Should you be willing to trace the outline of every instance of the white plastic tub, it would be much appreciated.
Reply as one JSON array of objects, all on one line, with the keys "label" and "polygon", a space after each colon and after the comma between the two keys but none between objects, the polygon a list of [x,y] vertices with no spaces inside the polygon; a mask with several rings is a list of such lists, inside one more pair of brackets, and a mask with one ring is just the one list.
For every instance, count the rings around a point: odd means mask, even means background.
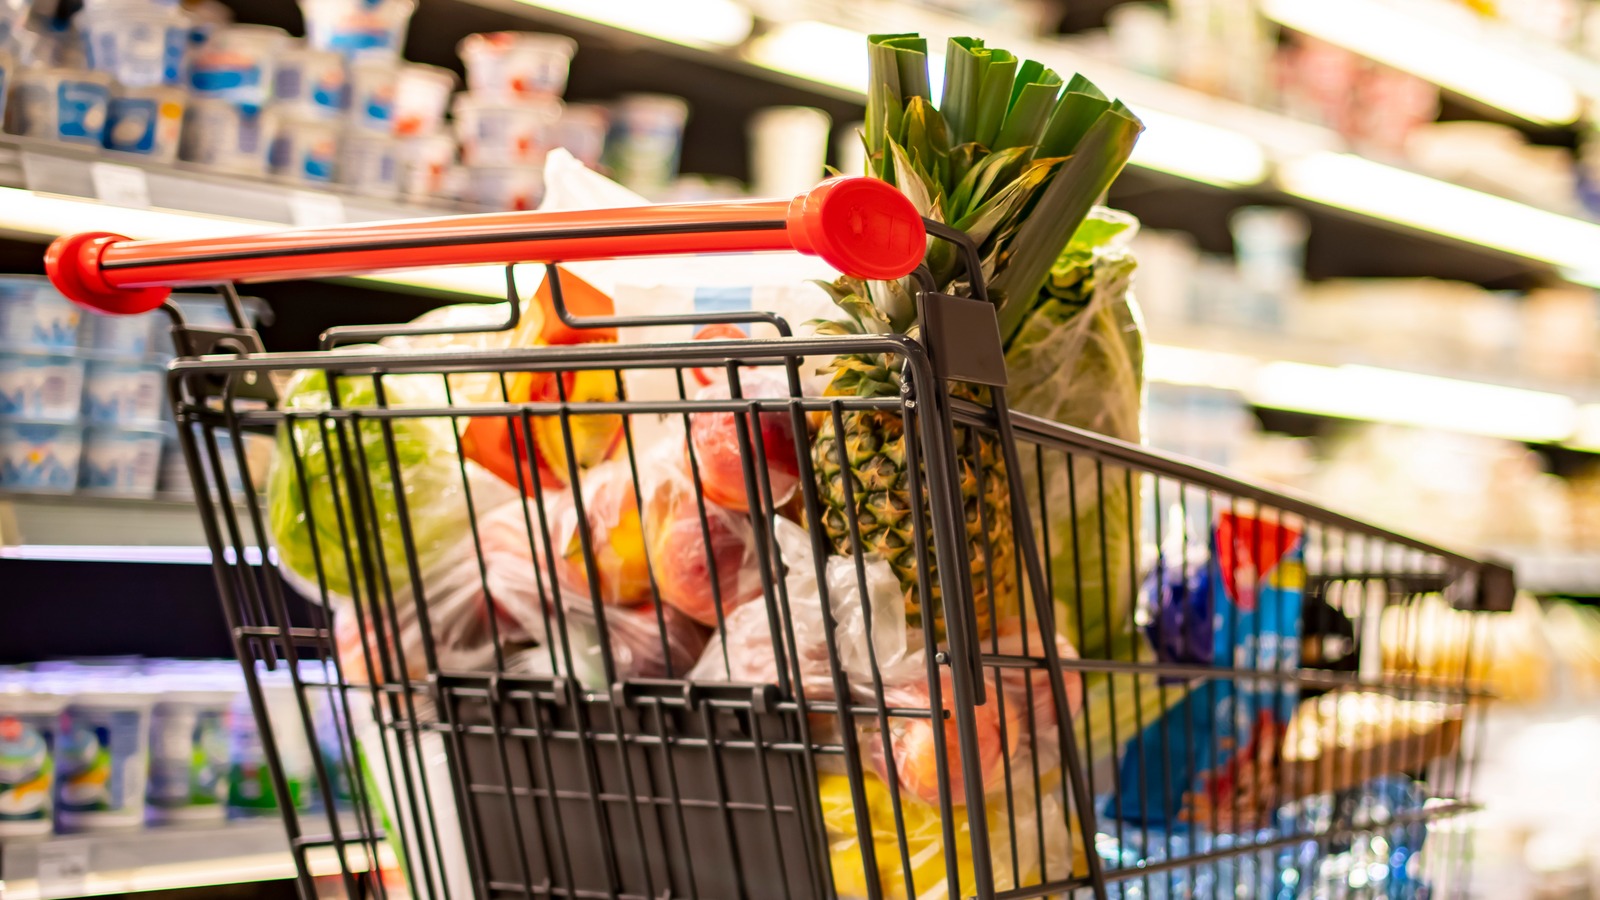
[{"label": "white plastic tub", "polygon": [[615,104],[606,156],[618,182],[650,199],[660,196],[676,177],[683,129],[688,116],[688,105],[681,97],[651,94],[631,94],[623,97]]},{"label": "white plastic tub", "polygon": [[110,683],[92,683],[88,689],[72,693],[62,719],[63,727],[55,752],[58,786],[57,824],[61,831],[96,831],[139,827],[144,819],[150,713],[153,697],[148,694],[116,690]]},{"label": "white plastic tub", "polygon": [[396,94],[400,67],[391,60],[379,58],[366,58],[353,63],[350,68],[350,101],[348,120],[350,127],[355,130],[392,135],[394,130]]},{"label": "white plastic tub", "polygon": [[42,276],[0,275],[0,346],[54,349],[69,349],[76,346],[83,318],[79,308],[64,297]]},{"label": "white plastic tub", "polygon": [[98,3],[74,17],[74,23],[83,37],[88,67],[109,74],[121,87],[136,88],[178,85],[190,36],[188,22],[174,4],[166,6],[124,0],[114,3]]},{"label": "white plastic tub", "polygon": [[86,310],[79,331],[81,348],[92,356],[134,358],[146,357],[155,350],[157,329],[165,326],[160,313],[154,312],[135,315],[111,315]]},{"label": "white plastic tub", "polygon": [[354,132],[345,136],[338,166],[339,182],[364,195],[382,198],[395,198],[400,190],[399,142],[386,134],[370,134]]},{"label": "white plastic tub", "polygon": [[487,98],[506,100],[537,97],[559,97],[564,93],[571,60],[576,50],[576,42],[567,36],[530,32],[493,32],[467,35],[458,45],[458,53],[466,65],[468,85],[472,92]]},{"label": "white plastic tub", "polygon": [[400,67],[394,93],[392,122],[394,135],[402,137],[430,135],[439,131],[457,82],[455,73],[441,67],[419,64],[408,64]]},{"label": "white plastic tub", "polygon": [[228,719],[230,707],[239,692],[226,690],[199,690],[183,685],[163,692],[153,708],[150,735],[149,778],[146,793],[148,820],[154,824],[221,820],[225,816],[228,784]]},{"label": "white plastic tub", "polygon": [[305,45],[297,45],[280,55],[275,69],[274,98],[280,109],[296,117],[333,120],[343,117],[350,104],[350,86],[344,58],[335,52],[317,50]]},{"label": "white plastic tub", "polygon": [[258,105],[266,103],[270,98],[277,55],[290,45],[287,33],[280,28],[254,25],[232,25],[213,32],[203,47],[196,52],[190,62],[190,89],[198,97],[223,99],[242,104]]},{"label": "white plastic tub", "polygon": [[83,412],[85,420],[90,424],[132,426],[158,423],[163,417],[166,376],[165,366],[140,360],[110,360],[94,359],[89,361],[83,384]]},{"label": "white plastic tub", "polygon": [[270,153],[270,168],[274,175],[291,182],[305,184],[327,184],[334,180],[339,154],[339,128],[334,123],[312,120],[291,120],[281,123]]},{"label": "white plastic tub", "polygon": [[485,97],[472,93],[457,95],[453,105],[455,124],[463,161],[472,166],[509,166],[521,164],[540,165],[553,142],[556,124],[561,114],[560,101],[550,100],[520,103]]},{"label": "white plastic tub", "polygon": [[602,159],[610,123],[610,113],[605,107],[594,104],[567,103],[564,107],[558,122],[555,144],[565,149],[586,166],[592,169],[598,168]]},{"label": "white plastic tub", "polygon": [[115,90],[109,102],[105,145],[108,149],[144,156],[157,161],[170,162],[177,157],[182,131],[186,93],[178,88],[157,85],[148,87],[123,87]]},{"label": "white plastic tub", "polygon": [[160,472],[163,435],[155,424],[150,431],[109,427],[92,427],[86,430],[83,441],[80,487],[86,492],[109,496],[136,498],[154,497]]},{"label": "white plastic tub", "polygon": [[11,100],[13,107],[11,116],[17,133],[27,136],[70,143],[99,146],[103,140],[111,89],[111,76],[103,72],[66,68],[32,68],[19,70]]},{"label": "white plastic tub", "polygon": [[415,0],[301,0],[300,6],[306,26],[308,40],[316,49],[336,51],[352,60],[367,57],[395,60],[401,53],[410,19],[416,7]]},{"label": "white plastic tub", "polygon": [[269,151],[277,132],[278,117],[274,111],[214,98],[192,98],[186,113],[180,148],[180,158],[226,173],[260,176],[267,173]]},{"label": "white plastic tub", "polygon": [[57,696],[30,691],[19,685],[0,685],[0,838],[48,835],[51,831],[55,784],[51,755],[56,741],[65,700]]},{"label": "white plastic tub", "polygon": [[487,211],[518,211],[536,209],[543,192],[542,170],[536,166],[472,166],[466,168],[465,201]]},{"label": "white plastic tub", "polygon": [[456,141],[449,134],[434,134],[403,139],[399,145],[400,178],[402,195],[409,199],[432,199],[450,196],[449,174],[456,162]]},{"label": "white plastic tub", "polygon": [[64,422],[76,420],[84,392],[85,378],[85,360],[77,356],[58,352],[38,351],[0,350],[0,415],[17,418]]},{"label": "white plastic tub", "polygon": [[57,423],[11,420],[0,418],[0,490],[54,493],[70,493],[77,485],[82,442],[82,427],[76,423]]}]

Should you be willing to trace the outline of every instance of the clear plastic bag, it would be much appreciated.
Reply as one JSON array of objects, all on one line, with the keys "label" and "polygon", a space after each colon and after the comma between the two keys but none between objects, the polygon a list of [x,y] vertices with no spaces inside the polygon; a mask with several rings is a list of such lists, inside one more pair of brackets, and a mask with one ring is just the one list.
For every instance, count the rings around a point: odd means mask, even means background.
[{"label": "clear plastic bag", "polygon": [[[740,429],[738,416],[730,412],[703,412],[690,415],[689,433],[696,464],[706,498],[730,510],[745,512],[751,505],[739,441]],[[781,508],[793,498],[799,483],[799,465],[793,418],[788,412],[763,412],[751,422],[751,454],[765,464],[765,480],[756,487],[759,493],[770,493],[772,508]],[[747,370],[739,374],[740,396],[747,398],[782,399],[792,395],[787,379],[774,370]],[[695,394],[696,399],[726,399],[732,396],[727,378],[718,378]],[[755,444],[758,436],[760,441],[759,450]]]},{"label": "clear plastic bag", "polygon": [[[587,544],[593,560],[594,585],[590,583],[591,572],[585,554],[585,535],[581,533],[578,504],[572,492],[546,490],[543,495],[558,582],[565,590],[585,595],[592,593],[607,605],[632,606],[653,601],[650,568],[632,469],[625,460],[613,460],[594,467],[583,476],[581,485],[582,521],[587,523]],[[536,552],[543,553],[545,548],[537,545]]]},{"label": "clear plastic bag", "polygon": [[[478,528],[488,586],[497,621],[543,646],[521,657],[518,665],[526,670],[551,674],[570,673],[589,688],[603,688],[607,683],[595,604],[590,594],[560,587],[559,566],[545,564],[538,502],[530,499],[522,504],[511,504],[480,520]],[[648,603],[626,607],[601,604],[616,677],[681,677],[694,665],[706,643],[706,630],[672,607]],[[546,505],[563,501],[559,495],[546,498]],[[553,598],[561,597],[559,614]],[[565,642],[548,637],[564,634]]]},{"label": "clear plastic bag", "polygon": [[[644,530],[656,588],[661,600],[704,625],[716,625],[719,619],[763,594],[756,538],[747,513],[732,511],[708,500],[700,501],[679,441],[668,441],[658,447],[640,466],[646,489]],[[702,487],[708,485],[702,469]]]}]

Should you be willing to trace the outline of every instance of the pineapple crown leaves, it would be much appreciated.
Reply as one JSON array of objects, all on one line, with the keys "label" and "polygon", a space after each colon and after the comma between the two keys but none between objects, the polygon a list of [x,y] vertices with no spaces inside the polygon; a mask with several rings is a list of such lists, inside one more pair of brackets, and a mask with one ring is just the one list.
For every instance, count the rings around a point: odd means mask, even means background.
[{"label": "pineapple crown leaves", "polygon": [[[974,37],[951,38],[946,49],[944,90],[935,108],[927,74],[927,41],[915,34],[881,34],[868,37],[869,87],[865,132],[869,174],[899,186],[923,215],[967,232],[978,246],[984,276],[1002,307],[1002,333],[1008,333],[1033,304],[1059,254],[1093,205],[1125,164],[1143,124],[1119,101],[1111,101],[1081,74],[1067,81],[1036,61],[1023,61]],[[916,324],[912,288],[906,283],[852,283],[843,279],[830,292],[850,317],[868,328],[908,333]],[[955,283],[959,271],[955,251],[947,242],[933,240],[928,249],[928,264],[941,290],[954,291],[967,285]]]}]

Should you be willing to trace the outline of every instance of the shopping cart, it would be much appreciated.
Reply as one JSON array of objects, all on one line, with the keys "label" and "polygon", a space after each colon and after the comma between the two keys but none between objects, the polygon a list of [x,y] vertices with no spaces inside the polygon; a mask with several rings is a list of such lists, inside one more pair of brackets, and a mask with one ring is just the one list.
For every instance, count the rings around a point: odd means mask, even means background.
[{"label": "shopping cart", "polygon": [[[98,233],[61,238],[47,257],[52,279],[79,303],[124,314],[161,307],[170,287],[215,287],[236,312],[234,329],[186,329],[170,303],[183,356],[170,368],[171,403],[304,895],[618,898],[1186,896],[1416,896],[1464,894],[1473,751],[1482,733],[1486,648],[1470,638],[1439,649],[1424,609],[1506,610],[1513,587],[1509,569],[1418,542],[1179,458],[1007,410],[1000,336],[970,245],[877,181],[836,178],[789,202],[710,203],[595,212],[494,214],[189,241],[143,242]],[[625,256],[782,250],[814,254],[854,277],[915,280],[919,335],[793,336],[788,323],[763,311],[672,316],[674,324],[730,323],[776,336],[640,345],[612,335],[665,319],[578,314],[559,262]],[[334,328],[318,353],[266,353],[240,313],[234,283],[465,263],[505,264],[508,320],[498,324]],[[591,341],[565,346],[451,349],[463,333],[517,329],[522,308],[513,266],[544,263],[546,312]],[[818,394],[813,374],[831,358],[866,353],[900,374],[900,394],[865,398]],[[970,298],[935,294],[919,266],[927,240],[952,241],[969,266]],[[264,474],[249,444],[275,434],[276,459]],[[696,428],[721,429],[716,459]],[[885,557],[909,560],[907,585]],[[498,445],[498,469],[477,450]]]}]

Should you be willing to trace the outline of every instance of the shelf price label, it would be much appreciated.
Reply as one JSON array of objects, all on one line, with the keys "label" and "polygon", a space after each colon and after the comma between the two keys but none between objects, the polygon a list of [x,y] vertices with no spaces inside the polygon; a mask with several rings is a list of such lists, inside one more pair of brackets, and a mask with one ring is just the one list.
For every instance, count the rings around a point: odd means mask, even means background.
[{"label": "shelf price label", "polygon": [[90,166],[90,174],[96,198],[111,205],[147,210],[151,205],[147,175],[143,169],[133,166],[102,162],[93,162]]},{"label": "shelf price label", "polygon": [[90,842],[79,840],[57,840],[41,842],[38,846],[37,880],[40,898],[48,898],[80,896],[84,891],[90,870]]},{"label": "shelf price label", "polygon": [[298,227],[311,227],[344,224],[346,220],[342,199],[336,195],[313,191],[294,191],[289,196],[289,209],[292,223]]}]

